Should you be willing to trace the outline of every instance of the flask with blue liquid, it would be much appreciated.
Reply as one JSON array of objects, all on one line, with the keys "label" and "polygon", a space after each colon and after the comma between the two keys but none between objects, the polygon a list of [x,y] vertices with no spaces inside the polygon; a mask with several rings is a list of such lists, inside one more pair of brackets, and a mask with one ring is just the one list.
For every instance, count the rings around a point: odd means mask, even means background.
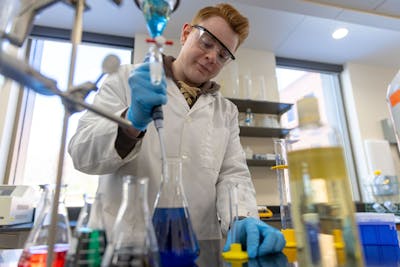
[{"label": "flask with blue liquid", "polygon": [[187,203],[182,184],[182,162],[180,158],[167,158],[167,171],[164,175],[157,197],[153,217],[153,223],[158,244],[161,261],[163,267],[169,267],[192,266],[199,254],[199,245],[194,231],[193,230]]}]

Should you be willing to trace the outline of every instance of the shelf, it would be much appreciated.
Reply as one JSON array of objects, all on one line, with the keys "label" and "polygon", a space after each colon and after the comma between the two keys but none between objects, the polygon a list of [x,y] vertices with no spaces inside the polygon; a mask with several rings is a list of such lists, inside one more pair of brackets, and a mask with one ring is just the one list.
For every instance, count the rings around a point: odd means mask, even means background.
[{"label": "shelf", "polygon": [[250,108],[253,113],[259,113],[270,114],[281,115],[286,112],[291,108],[293,104],[275,102],[265,101],[251,100],[247,99],[243,99],[227,98],[231,101],[236,105],[240,113],[241,112],[245,112],[247,108]]},{"label": "shelf", "polygon": [[247,165],[250,166],[256,166],[267,167],[271,167],[275,165],[275,160],[261,160],[251,159],[247,159]]},{"label": "shelf", "polygon": [[276,128],[257,127],[245,126],[240,126],[240,136],[247,137],[269,137],[284,138],[290,131],[290,129]]}]

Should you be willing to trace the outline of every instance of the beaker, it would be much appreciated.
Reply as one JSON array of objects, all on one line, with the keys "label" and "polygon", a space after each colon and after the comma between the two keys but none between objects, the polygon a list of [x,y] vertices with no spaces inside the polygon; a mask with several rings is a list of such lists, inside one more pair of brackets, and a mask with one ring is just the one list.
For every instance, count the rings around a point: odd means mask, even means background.
[{"label": "beaker", "polygon": [[168,157],[167,162],[168,172],[164,174],[158,194],[156,199],[153,217],[153,224],[154,226],[163,267],[170,267],[189,266],[193,264],[199,253],[199,247],[197,239],[192,227],[187,202],[182,184],[182,162],[180,158],[172,158]]},{"label": "beaker", "polygon": [[103,213],[102,208],[103,195],[99,193],[94,196],[91,196],[87,194],[84,195],[84,205],[79,214],[76,226],[72,234],[71,246],[67,255],[67,266],[89,266],[93,267],[100,266],[102,257],[104,253],[107,243]]},{"label": "beaker", "polygon": [[[51,221],[51,210],[53,201],[58,201],[54,199],[54,186],[50,185],[44,185],[44,196],[42,199],[44,203],[40,205],[43,207],[37,221],[30,232],[24,247],[23,252],[19,260],[18,267],[33,266],[45,266],[47,257],[48,249],[49,233]],[[61,194],[58,206],[55,241],[53,259],[53,267],[60,267],[64,266],[66,259],[66,255],[69,248],[70,236],[70,228],[66,208],[64,204],[64,194]]]},{"label": "beaker", "polygon": [[160,267],[158,249],[153,226],[150,219],[147,196],[148,188],[148,178],[137,178],[131,175],[123,176],[123,196],[120,208],[118,212],[114,226],[112,231],[111,240],[108,244],[101,266],[117,266]]}]

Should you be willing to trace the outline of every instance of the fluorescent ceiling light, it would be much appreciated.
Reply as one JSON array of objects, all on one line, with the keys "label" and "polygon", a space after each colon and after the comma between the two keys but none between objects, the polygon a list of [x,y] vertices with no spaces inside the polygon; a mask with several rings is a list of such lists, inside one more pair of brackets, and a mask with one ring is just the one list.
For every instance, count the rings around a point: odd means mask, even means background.
[{"label": "fluorescent ceiling light", "polygon": [[348,35],[348,29],[346,28],[338,28],[340,29],[336,29],[332,34],[332,37],[335,39],[341,39]]}]

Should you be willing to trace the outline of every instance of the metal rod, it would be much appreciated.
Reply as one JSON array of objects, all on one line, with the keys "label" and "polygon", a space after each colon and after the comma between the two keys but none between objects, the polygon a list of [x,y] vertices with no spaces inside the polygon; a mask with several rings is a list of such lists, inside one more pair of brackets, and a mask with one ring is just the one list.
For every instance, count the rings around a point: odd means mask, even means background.
[{"label": "metal rod", "polygon": [[12,57],[0,51],[0,73],[6,77],[14,80],[27,87],[42,91],[47,90],[47,95],[57,95],[65,101],[81,106],[116,123],[120,126],[126,128],[131,128],[132,124],[127,120],[114,114],[86,102],[82,99],[75,98],[70,92],[64,92],[58,88],[55,81],[46,77],[31,67],[25,62]]},{"label": "metal rod", "polygon": [[[56,181],[56,185],[52,209],[50,229],[49,228],[48,251],[48,255],[46,263],[47,267],[51,267],[53,261],[55,240],[57,228],[57,218],[60,193],[62,181],[64,159],[69,117],[70,115],[66,107],[64,105],[64,113],[63,126],[60,146],[59,153],[57,174]],[[70,64],[68,84],[68,89],[72,88],[73,81],[76,62],[77,52],[77,47],[81,40],[82,32],[82,24],[84,8],[85,4],[85,0],[77,0],[76,3],[75,19],[73,28],[71,36],[72,47],[70,60]]]}]

